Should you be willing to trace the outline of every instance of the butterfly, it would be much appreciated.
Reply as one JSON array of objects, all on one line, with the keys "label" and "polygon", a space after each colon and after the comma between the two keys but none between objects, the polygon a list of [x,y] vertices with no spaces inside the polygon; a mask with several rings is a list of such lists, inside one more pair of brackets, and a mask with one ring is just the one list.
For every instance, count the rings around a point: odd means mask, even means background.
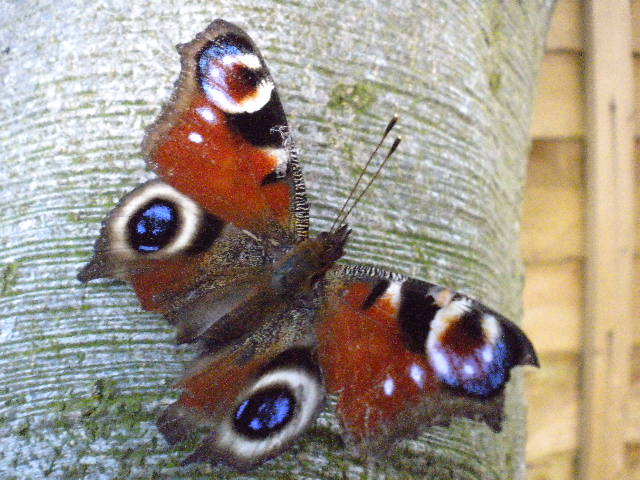
[{"label": "butterfly", "polygon": [[518,326],[472,298],[444,287],[372,267],[339,263],[351,232],[345,223],[310,238],[308,206],[302,173],[274,82],[257,47],[243,29],[218,19],[188,43],[179,46],[182,69],[172,97],[145,136],[142,149],[149,165],[159,176],[128,193],[104,220],[92,260],[78,274],[82,282],[108,277],[131,283],[144,309],[161,313],[177,329],[177,342],[197,344],[201,354],[178,384],[182,395],[159,416],[158,428],[170,444],[179,443],[199,431],[201,441],[185,462],[205,461],[246,471],[280,454],[294,443],[317,418],[329,394],[337,397],[336,412],[346,444],[361,452],[387,452],[400,438],[411,437],[430,425],[446,425],[455,417],[476,419],[499,431],[503,414],[504,388],[515,365],[538,365],[532,344]]}]

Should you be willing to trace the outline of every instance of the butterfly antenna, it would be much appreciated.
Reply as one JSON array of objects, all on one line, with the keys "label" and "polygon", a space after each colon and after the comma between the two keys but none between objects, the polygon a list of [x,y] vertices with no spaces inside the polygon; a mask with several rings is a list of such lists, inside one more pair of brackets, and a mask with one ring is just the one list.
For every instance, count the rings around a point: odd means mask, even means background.
[{"label": "butterfly antenna", "polygon": [[[394,128],[398,120],[398,116],[394,115],[387,125],[380,140],[366,162],[359,175],[347,198],[343,204],[329,231],[333,231],[336,224],[343,223],[348,215],[347,213],[341,223],[339,221],[349,202],[353,197],[366,172],[371,164],[382,144],[391,130]],[[375,176],[376,176],[380,169],[379,169]],[[361,194],[358,199],[363,195]],[[349,211],[354,207],[352,206]],[[383,162],[386,161],[386,157]],[[368,188],[368,185],[365,190]]]},{"label": "butterfly antenna", "polygon": [[375,180],[390,157],[391,157],[398,147],[401,142],[402,138],[398,136],[394,141],[386,156],[380,164],[374,174],[355,200],[344,216],[341,223],[345,223],[349,215],[353,209],[359,202],[364,195],[368,190]]}]

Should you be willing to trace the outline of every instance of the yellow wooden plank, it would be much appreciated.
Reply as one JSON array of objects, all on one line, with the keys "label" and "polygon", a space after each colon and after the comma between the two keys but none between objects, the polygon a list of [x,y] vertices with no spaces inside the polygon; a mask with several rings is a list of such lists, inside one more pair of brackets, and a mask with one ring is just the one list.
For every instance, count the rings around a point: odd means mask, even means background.
[{"label": "yellow wooden plank", "polygon": [[[640,346],[640,254],[636,253],[634,260],[634,279],[632,289],[633,287],[633,316],[636,320],[633,324],[633,341],[636,346]],[[640,363],[640,358],[638,360]]]},{"label": "yellow wooden plank", "polygon": [[584,112],[582,72],[582,55],[568,52],[545,53],[538,78],[537,94],[534,102],[531,129],[531,137],[536,138],[575,138],[584,134],[583,116]]},{"label": "yellow wooden plank", "polygon": [[[584,39],[582,19],[583,11],[582,0],[559,0],[556,5],[547,36],[546,46],[546,50],[550,52],[559,51],[572,51],[579,52],[583,50],[584,46]],[[630,5],[632,28],[632,48],[635,53],[640,53],[640,0],[631,0]]]},{"label": "yellow wooden plank", "polygon": [[527,480],[575,480],[576,476],[576,450],[553,454],[539,458],[534,461],[527,461]]},{"label": "yellow wooden plank", "polygon": [[586,242],[585,325],[584,333],[582,389],[583,406],[580,421],[580,442],[581,448],[579,470],[580,480],[599,480],[624,478],[625,445],[623,433],[628,420],[627,409],[632,316],[632,258],[634,242],[634,197],[633,144],[634,131],[633,74],[631,51],[631,15],[629,2],[618,0],[588,0],[585,10],[587,121],[587,187],[588,197]]},{"label": "yellow wooden plank", "polygon": [[[627,444],[632,443],[640,444],[640,385],[637,385],[629,390],[628,405],[627,409],[628,413],[627,421],[625,425],[624,436],[625,441]],[[640,360],[637,357],[636,360]]]},{"label": "yellow wooden plank", "polygon": [[579,0],[559,0],[556,5],[547,37],[546,48],[547,51],[561,51],[566,50],[579,51],[583,50],[582,20],[582,2]]},{"label": "yellow wooden plank", "polygon": [[560,355],[540,355],[541,369],[532,374],[527,374],[527,401],[529,405],[527,423],[528,438],[527,445],[527,461],[535,462],[550,455],[571,451],[575,452],[578,445],[577,435],[578,429],[579,394],[578,381],[579,377],[578,368],[579,354],[564,354]]},{"label": "yellow wooden plank", "polygon": [[625,473],[624,480],[640,480],[640,443],[633,443],[627,445],[626,452],[626,468]]},{"label": "yellow wooden plank", "polygon": [[631,0],[630,5],[631,3],[632,33],[632,43],[634,52],[636,53],[640,52],[640,0]]},{"label": "yellow wooden plank", "polygon": [[[559,0],[556,5],[547,36],[546,47],[546,51],[582,51],[584,47],[582,16],[582,0]],[[640,53],[640,0],[631,0],[632,38],[632,48],[635,53]]]},{"label": "yellow wooden plank", "polygon": [[[638,107],[640,100],[640,56],[636,56],[633,60],[633,69],[635,82],[634,83],[634,94],[636,105],[636,109],[634,113],[636,119],[635,124],[636,129],[635,130],[636,136],[640,136],[640,111],[638,111]],[[639,29],[640,28],[640,24],[638,24]]]},{"label": "yellow wooden plank", "polygon": [[527,461],[527,480],[575,480],[576,476],[576,450],[558,453],[539,458],[534,461]]},{"label": "yellow wooden plank", "polygon": [[[633,309],[633,315],[636,320],[633,325],[634,328],[633,337],[635,345],[640,346],[640,209],[640,188],[636,187],[635,192],[636,193],[635,202],[637,212],[636,217],[635,249],[634,260],[633,300],[634,302]],[[640,186],[640,141],[636,140],[635,149],[635,184]],[[636,69],[635,82],[637,86],[640,82],[640,78]],[[636,103],[640,98],[639,94],[636,90]],[[640,29],[640,22],[634,25]],[[636,4],[640,5],[639,0]]]},{"label": "yellow wooden plank", "polygon": [[[524,309],[524,329],[532,340],[539,354],[558,353],[569,353],[578,354],[580,349],[580,332],[583,309],[582,288],[582,264],[580,260],[575,260],[554,264],[527,264],[526,269],[525,286],[523,295]],[[562,334],[557,333],[560,327]]]},{"label": "yellow wooden plank", "polygon": [[533,141],[533,143],[528,165],[527,184],[525,192],[521,242],[522,255],[526,263],[542,263],[559,262],[584,256],[584,213],[583,152],[582,141]]},{"label": "yellow wooden plank", "polygon": [[[639,141],[640,135],[638,135],[636,140],[635,149],[635,181],[636,185],[640,185],[640,139]],[[636,228],[635,239],[636,237],[635,249],[636,255],[640,255],[640,215],[637,215],[636,220]],[[636,188],[636,208],[640,208],[640,188]],[[636,99],[637,109],[636,114],[640,109],[640,91],[636,89]],[[640,68],[637,68],[635,76],[635,80],[636,88],[640,83]],[[640,120],[637,120],[636,125],[636,129],[640,124]],[[640,280],[640,277],[635,277],[639,280]],[[636,65],[640,65],[637,62]]]},{"label": "yellow wooden plank", "polygon": [[[629,391],[628,421],[626,425],[625,439],[628,447],[631,443],[636,445],[640,454],[640,344],[636,344],[632,350],[631,363],[631,387]],[[637,466],[640,467],[640,461]],[[637,459],[640,460],[640,455]]]}]

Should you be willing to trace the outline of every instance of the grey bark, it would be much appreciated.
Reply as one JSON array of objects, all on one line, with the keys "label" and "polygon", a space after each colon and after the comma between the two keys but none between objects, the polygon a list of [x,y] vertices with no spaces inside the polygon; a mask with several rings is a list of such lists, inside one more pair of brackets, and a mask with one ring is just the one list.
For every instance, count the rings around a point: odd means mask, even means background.
[{"label": "grey bark", "polygon": [[[167,98],[180,66],[174,44],[187,41],[218,16],[246,28],[261,48],[279,88],[300,151],[312,208],[313,230],[326,229],[391,114],[401,115],[402,148],[351,217],[353,233],[347,259],[377,265],[460,289],[514,319],[519,319],[522,275],[517,242],[531,103],[537,68],[553,0],[447,0],[384,2],[245,1],[49,0],[26,2],[0,0],[0,167],[0,478],[236,478],[234,474],[207,466],[179,467],[184,452],[167,448],[152,424],[159,407],[177,397],[170,384],[180,375],[192,352],[172,345],[172,329],[157,315],[142,313],[130,288],[112,281],[82,286],[74,278],[79,267],[87,260],[102,217],[124,193],[149,176],[139,152],[144,127],[152,121]],[[483,425],[460,420],[450,428],[434,428],[380,464],[359,460],[342,449],[331,413],[324,413],[317,427],[292,451],[245,478],[365,478],[520,479],[524,477],[524,422],[521,383],[518,375],[509,388],[505,431],[496,435]]]}]

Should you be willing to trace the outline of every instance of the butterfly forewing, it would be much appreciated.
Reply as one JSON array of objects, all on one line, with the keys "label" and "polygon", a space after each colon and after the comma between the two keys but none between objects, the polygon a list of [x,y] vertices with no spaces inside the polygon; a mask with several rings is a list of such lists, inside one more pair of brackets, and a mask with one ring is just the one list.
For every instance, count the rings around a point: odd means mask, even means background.
[{"label": "butterfly forewing", "polygon": [[286,236],[293,238],[307,237],[308,211],[301,173],[295,155],[285,115],[272,78],[258,49],[247,35],[240,28],[218,19],[191,42],[180,47],[182,70],[171,102],[165,106],[160,118],[148,131],[143,147],[150,166],[167,182],[193,199],[209,212],[240,227],[275,238]]},{"label": "butterfly forewing", "polygon": [[[217,20],[188,44],[180,46],[182,70],[171,100],[145,137],[143,148],[149,165],[162,177],[139,187],[124,198],[105,220],[94,259],[80,274],[81,281],[108,276],[132,283],[144,308],[163,312],[180,311],[170,318],[179,327],[179,340],[190,341],[228,311],[241,303],[252,290],[247,283],[260,283],[264,268],[299,240],[308,236],[308,210],[302,175],[296,159],[285,115],[270,74],[258,49],[242,30],[222,20]],[[201,314],[206,307],[218,314]]]}]

